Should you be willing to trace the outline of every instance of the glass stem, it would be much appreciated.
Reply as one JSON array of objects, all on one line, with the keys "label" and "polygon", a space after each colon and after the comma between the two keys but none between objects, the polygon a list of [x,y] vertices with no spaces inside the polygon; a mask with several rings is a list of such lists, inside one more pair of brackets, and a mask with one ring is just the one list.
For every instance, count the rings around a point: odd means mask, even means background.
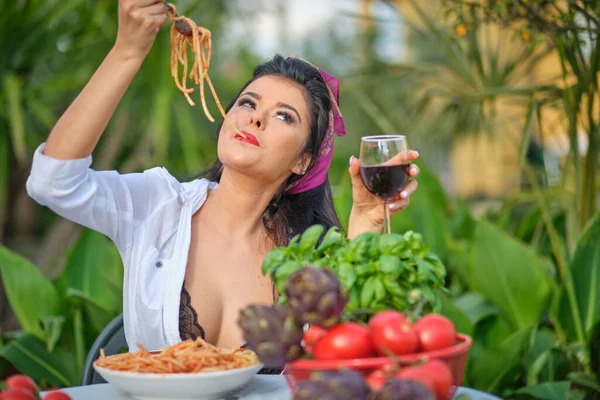
[{"label": "glass stem", "polygon": [[383,201],[383,209],[384,207],[383,214],[383,233],[391,233],[390,217],[389,210],[389,206],[388,202]]}]

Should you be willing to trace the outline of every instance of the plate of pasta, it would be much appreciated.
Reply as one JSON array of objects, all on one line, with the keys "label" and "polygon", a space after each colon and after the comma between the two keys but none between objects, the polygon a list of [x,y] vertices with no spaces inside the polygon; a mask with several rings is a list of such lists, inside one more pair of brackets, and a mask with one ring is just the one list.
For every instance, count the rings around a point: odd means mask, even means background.
[{"label": "plate of pasta", "polygon": [[244,348],[230,349],[218,348],[199,338],[181,342],[160,351],[149,351],[141,346],[138,352],[104,356],[103,350],[93,365],[94,369],[109,383],[138,400],[198,400],[219,399],[244,387],[263,366],[255,353]]}]

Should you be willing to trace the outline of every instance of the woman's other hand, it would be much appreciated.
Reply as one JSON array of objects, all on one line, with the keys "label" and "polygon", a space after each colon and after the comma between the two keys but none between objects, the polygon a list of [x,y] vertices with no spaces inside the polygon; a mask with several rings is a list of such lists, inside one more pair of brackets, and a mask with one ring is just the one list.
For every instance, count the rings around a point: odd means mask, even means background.
[{"label": "woman's other hand", "polygon": [[[360,160],[353,156],[350,159],[349,173],[351,177],[353,204],[350,216],[348,231],[348,237],[353,238],[361,233],[369,231],[374,232],[381,232],[383,227],[383,211],[382,200],[368,191],[361,178],[360,171]],[[393,201],[388,204],[390,211],[390,216],[407,207],[410,200],[410,196],[417,188],[418,184],[415,179],[419,173],[419,169],[417,165],[411,164],[408,169],[409,177],[408,183],[405,187]],[[403,160],[402,164],[411,163],[419,157],[419,152],[410,149],[406,154],[406,160]]]}]

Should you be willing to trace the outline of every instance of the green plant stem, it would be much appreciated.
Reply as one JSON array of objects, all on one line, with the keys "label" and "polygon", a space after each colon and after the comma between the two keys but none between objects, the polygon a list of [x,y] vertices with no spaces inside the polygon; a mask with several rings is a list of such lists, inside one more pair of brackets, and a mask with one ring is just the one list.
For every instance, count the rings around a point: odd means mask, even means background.
[{"label": "green plant stem", "polygon": [[523,167],[530,182],[534,192],[537,196],[542,217],[545,223],[552,249],[555,256],[560,279],[565,285],[570,307],[575,323],[575,328],[578,340],[584,342],[584,335],[581,321],[577,306],[577,302],[571,275],[567,268],[565,255],[560,243],[559,235],[554,226],[551,215],[543,195],[537,182],[531,167],[525,162]]},{"label": "green plant stem", "polygon": [[11,162],[12,157],[9,150],[10,144],[8,137],[8,134],[0,134],[0,243],[2,243],[5,229],[4,226],[7,220],[8,212],[9,182]]},{"label": "green plant stem", "polygon": [[85,361],[85,346],[83,326],[83,312],[81,306],[77,306],[74,312],[73,320],[73,324],[75,345],[75,353],[78,370],[83,370],[83,366]]},{"label": "green plant stem", "polygon": [[597,72],[600,68],[600,41],[596,41],[596,45],[592,52],[590,59],[589,74],[579,79],[587,81],[581,83],[587,88],[588,108],[587,106],[588,129],[588,135],[589,139],[587,155],[584,162],[583,179],[583,184],[580,211],[580,224],[582,228],[595,213],[596,195],[596,178],[598,166],[599,149],[598,136],[600,133],[600,122],[597,124],[594,117],[595,113],[594,104],[596,97],[600,95],[598,91]]},{"label": "green plant stem", "polygon": [[[577,85],[570,86],[566,85],[562,95],[562,100],[568,119],[568,129],[570,149],[570,154],[575,170],[575,177],[576,197],[581,198],[582,191],[581,188],[581,158],[578,152],[579,144],[577,128],[578,106],[581,96]],[[572,54],[566,44],[561,38],[556,37],[556,47],[559,57],[562,72],[563,82],[566,84],[570,75],[566,65],[569,64],[574,74],[577,76],[578,65]]]},{"label": "green plant stem", "polygon": [[[584,162],[583,177],[583,184],[580,210],[580,226],[583,228],[595,213],[596,193],[596,177],[598,165],[598,160],[599,154],[598,152],[597,129],[594,130],[597,132],[589,132],[589,142],[587,155]],[[590,125],[594,125],[593,124],[590,120]]]}]

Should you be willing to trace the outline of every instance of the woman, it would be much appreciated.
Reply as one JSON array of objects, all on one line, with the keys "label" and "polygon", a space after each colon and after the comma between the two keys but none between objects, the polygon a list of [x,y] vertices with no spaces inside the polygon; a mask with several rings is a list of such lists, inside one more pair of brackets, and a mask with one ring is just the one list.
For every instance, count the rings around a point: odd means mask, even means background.
[{"label": "woman", "polygon": [[[116,43],[84,89],[59,120],[44,143],[36,151],[27,187],[31,197],[64,217],[105,234],[116,244],[124,262],[124,318],[125,334],[130,351],[136,351],[138,342],[150,350],[166,347],[185,339],[200,336],[220,347],[233,348],[243,344],[242,334],[236,324],[239,310],[251,303],[273,303],[273,283],[259,272],[264,256],[277,245],[285,245],[290,237],[318,222],[327,228],[338,224],[326,175],[331,159],[333,131],[343,135],[343,121],[337,111],[337,101],[323,79],[335,80],[302,60],[277,57],[257,68],[254,75],[227,110],[228,123],[221,125],[218,141],[218,162],[207,172],[207,178],[181,184],[163,168],[154,168],[142,173],[120,175],[115,171],[95,171],[90,169],[92,152],[116,107],[150,49],[158,31],[166,19],[162,0],[120,0],[118,33]],[[360,179],[358,159],[351,159],[350,173],[352,177],[354,203],[349,223],[349,237],[365,231],[380,231],[382,223],[381,203],[365,189]],[[395,211],[408,205],[408,196],[417,186],[413,180],[394,205]],[[231,125],[244,132],[247,138],[241,137]],[[410,173],[415,177],[419,170],[413,165]],[[419,155],[415,152],[410,152],[411,161]]]}]

